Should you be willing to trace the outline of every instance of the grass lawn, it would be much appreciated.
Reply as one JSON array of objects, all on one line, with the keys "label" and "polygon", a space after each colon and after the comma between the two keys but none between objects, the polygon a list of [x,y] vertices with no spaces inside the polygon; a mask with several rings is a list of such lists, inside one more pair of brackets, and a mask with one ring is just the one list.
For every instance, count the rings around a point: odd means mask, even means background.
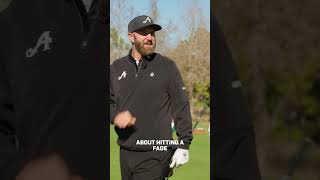
[{"label": "grass lawn", "polygon": [[[194,138],[190,147],[190,159],[188,163],[174,170],[174,175],[169,180],[210,180],[210,138],[207,133],[205,134],[194,135]],[[110,128],[110,180],[121,180],[120,168],[119,159],[119,147],[116,143],[117,136],[114,130],[113,125]],[[207,128],[207,124],[199,123],[198,127]]]}]

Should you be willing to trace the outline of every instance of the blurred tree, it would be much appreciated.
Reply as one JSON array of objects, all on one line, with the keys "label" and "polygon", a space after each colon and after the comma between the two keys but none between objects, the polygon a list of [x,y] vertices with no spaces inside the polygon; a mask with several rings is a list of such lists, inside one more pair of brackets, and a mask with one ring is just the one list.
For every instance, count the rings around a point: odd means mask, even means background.
[{"label": "blurred tree", "polygon": [[[167,25],[163,26],[162,24],[162,30],[156,32],[157,44],[156,52],[163,54],[173,47],[172,43],[170,41],[170,36],[173,32],[173,34],[178,34],[177,29],[177,25],[174,25],[171,21],[171,20],[167,22]],[[158,0],[151,0],[150,2],[149,13],[152,18],[155,21],[153,22],[159,23],[160,17],[161,19],[161,14],[159,11],[158,5],[157,4]]]},{"label": "blurred tree", "polygon": [[110,3],[111,14],[110,19],[111,24],[110,25],[110,62],[111,64],[114,60],[124,56],[128,54],[130,45],[128,40],[123,38],[122,37],[127,34],[127,29],[128,21],[132,19],[134,16],[134,9],[128,5],[127,0],[111,0]]},{"label": "blurred tree", "polygon": [[8,7],[8,6],[12,0],[0,0],[0,12],[4,10],[4,9]]},{"label": "blurred tree", "polygon": [[128,53],[131,47],[130,48],[130,44],[126,43],[128,42],[122,38],[119,34],[119,33],[117,29],[113,27],[111,27],[110,30],[110,60],[111,60],[110,64],[115,60],[123,56],[124,56],[125,53]]},{"label": "blurred tree", "polygon": [[[294,0],[290,1],[284,0],[273,0],[269,1],[253,0],[244,0],[242,1],[230,0],[224,1],[215,1],[214,10],[222,26],[231,47],[235,60],[238,65],[246,96],[250,99],[250,106],[252,110],[255,121],[260,163],[264,177],[271,173],[268,169],[268,155],[271,151],[269,144],[272,144],[273,139],[270,139],[275,129],[284,136],[290,137],[299,134],[300,139],[312,133],[313,129],[320,128],[319,118],[320,114],[319,102],[315,101],[315,96],[310,95],[313,80],[320,69],[318,48],[320,48],[320,18],[318,9],[320,2],[316,0],[302,1]],[[289,129],[289,131],[284,131],[284,129]]]},{"label": "blurred tree", "polygon": [[195,120],[209,120],[210,106],[210,50],[210,33],[206,29],[202,27],[198,27],[187,40],[181,41],[175,49],[169,51],[167,54],[170,58],[174,59],[179,67],[186,86],[187,91],[189,96],[192,114]]},{"label": "blurred tree", "polygon": [[[177,25],[173,25],[170,21],[161,31],[157,32],[157,52],[161,53],[175,60],[180,70],[186,86],[190,101],[192,114],[194,120],[209,120],[210,106],[209,98],[210,99],[210,52],[209,53],[210,45],[210,33],[205,28],[204,18],[202,14],[197,1],[193,0],[190,6],[186,8],[185,13],[189,15],[184,19],[188,25],[187,30],[188,35],[184,40],[179,42],[177,46],[173,48],[169,41],[170,41],[170,34],[174,33],[178,35]],[[156,22],[158,21],[161,16],[157,4],[157,0],[151,0],[150,5],[150,14]]]}]

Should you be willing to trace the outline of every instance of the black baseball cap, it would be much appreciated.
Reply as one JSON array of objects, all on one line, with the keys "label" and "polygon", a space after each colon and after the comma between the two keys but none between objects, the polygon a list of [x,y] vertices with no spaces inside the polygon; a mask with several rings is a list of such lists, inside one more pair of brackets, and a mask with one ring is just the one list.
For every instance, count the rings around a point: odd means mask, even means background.
[{"label": "black baseball cap", "polygon": [[156,32],[162,29],[163,28],[159,25],[154,23],[151,17],[146,15],[140,15],[142,16],[138,16],[131,20],[128,25],[128,32],[134,32],[138,30],[142,29],[146,27],[152,26]]}]

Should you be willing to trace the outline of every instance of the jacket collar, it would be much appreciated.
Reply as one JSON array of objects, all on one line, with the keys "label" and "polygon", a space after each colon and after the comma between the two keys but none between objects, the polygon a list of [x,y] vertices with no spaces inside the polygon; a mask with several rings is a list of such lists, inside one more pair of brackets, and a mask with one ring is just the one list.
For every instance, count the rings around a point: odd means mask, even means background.
[{"label": "jacket collar", "polygon": [[[153,60],[157,53],[153,53],[152,55],[146,56],[142,56],[141,60],[144,61],[151,62]],[[135,60],[132,56],[132,48],[129,52],[128,56],[130,61],[135,62]]]}]

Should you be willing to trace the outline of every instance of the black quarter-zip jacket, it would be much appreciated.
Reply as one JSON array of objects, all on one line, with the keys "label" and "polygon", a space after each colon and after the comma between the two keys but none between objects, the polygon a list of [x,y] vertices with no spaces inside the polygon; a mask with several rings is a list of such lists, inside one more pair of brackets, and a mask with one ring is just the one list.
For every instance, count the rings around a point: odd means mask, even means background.
[{"label": "black quarter-zip jacket", "polygon": [[178,147],[188,149],[192,139],[192,123],[190,111],[190,107],[186,91],[179,71],[174,61],[168,58],[156,53],[148,57],[141,60],[138,68],[129,52],[129,55],[115,61],[110,67],[110,118],[112,123],[115,117],[120,111],[129,110],[136,119],[136,123],[133,127],[122,129],[115,127],[118,137],[118,144],[123,148],[131,150],[144,151],[152,150],[152,145],[146,146],[136,145],[137,140],[172,140],[171,125],[171,121],[174,120],[178,138],[184,142],[184,145],[174,146],[168,146],[174,148]]},{"label": "black quarter-zip jacket", "polygon": [[0,180],[13,180],[16,175],[29,160],[51,153],[58,153],[65,159],[72,172],[80,175],[89,180],[107,179],[107,136],[106,123],[107,115],[106,111],[107,105],[105,101],[107,65],[107,22],[106,13],[100,10],[108,7],[101,7],[104,1],[93,1],[89,16],[85,15],[86,10],[81,0],[33,0],[23,1],[13,0],[7,9],[0,13]]}]

